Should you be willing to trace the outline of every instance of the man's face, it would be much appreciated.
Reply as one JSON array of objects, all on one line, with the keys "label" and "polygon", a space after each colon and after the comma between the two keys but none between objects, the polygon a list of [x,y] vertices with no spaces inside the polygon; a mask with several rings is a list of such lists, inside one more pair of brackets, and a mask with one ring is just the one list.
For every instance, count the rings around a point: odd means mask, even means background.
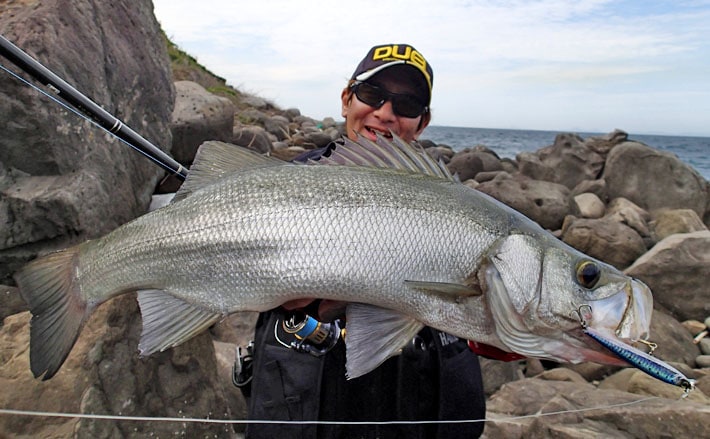
[{"label": "man's face", "polygon": [[[429,120],[428,114],[412,118],[400,116],[393,112],[392,102],[388,101],[378,108],[373,107],[362,102],[346,88],[342,93],[342,116],[346,118],[346,133],[350,139],[356,140],[356,133],[374,141],[378,133],[390,138],[390,131],[406,141],[410,142],[416,139],[428,124]],[[366,82],[392,93],[422,96],[421,88],[417,86],[421,82],[415,69],[408,66],[394,66],[380,72]]]}]

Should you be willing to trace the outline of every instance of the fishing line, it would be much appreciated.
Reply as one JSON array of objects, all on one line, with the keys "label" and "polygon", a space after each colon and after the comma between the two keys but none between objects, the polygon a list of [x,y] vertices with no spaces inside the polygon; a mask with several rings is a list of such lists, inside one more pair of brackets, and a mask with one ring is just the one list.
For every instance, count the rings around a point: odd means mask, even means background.
[{"label": "fishing line", "polygon": [[[110,130],[104,127],[94,120],[90,118],[69,104],[45,91],[30,82],[4,66],[0,63],[0,68],[15,78],[31,88],[42,94],[72,113],[89,122],[93,125],[97,127],[116,139],[133,149],[156,164],[162,167],[164,165],[161,161],[144,151],[118,136],[114,131],[117,131],[120,126],[121,122],[117,120],[116,125]],[[180,164],[178,170],[174,171],[177,175],[186,171],[186,169]],[[50,89],[54,90],[53,85],[47,84]]]},{"label": "fishing line", "polygon": [[5,409],[0,409],[0,414],[24,416],[107,420],[122,421],[159,422],[201,423],[218,424],[273,424],[296,425],[412,425],[435,424],[459,424],[489,422],[514,422],[519,420],[564,414],[616,408],[629,406],[660,398],[653,396],[622,403],[593,407],[517,416],[504,416],[500,418],[491,419],[487,418],[467,420],[443,420],[421,421],[290,421],[268,420],[236,420],[201,418],[154,417],[140,416],[90,414],[34,411]]}]

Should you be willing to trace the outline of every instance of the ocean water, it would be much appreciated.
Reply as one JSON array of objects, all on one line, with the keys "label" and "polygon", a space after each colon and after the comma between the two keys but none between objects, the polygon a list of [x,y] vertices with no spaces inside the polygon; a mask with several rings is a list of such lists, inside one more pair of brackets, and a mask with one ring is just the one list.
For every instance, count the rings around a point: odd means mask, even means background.
[{"label": "ocean water", "polygon": [[[549,131],[452,127],[442,126],[428,126],[420,137],[424,139],[428,139],[438,144],[445,144],[457,151],[480,144],[486,146],[494,151],[501,157],[514,158],[519,152],[528,151],[535,151],[543,147],[553,144],[556,136],[561,132]],[[638,141],[655,148],[673,153],[684,162],[690,165],[700,173],[706,180],[710,180],[710,137],[696,137],[651,135],[628,133],[630,140]],[[577,132],[582,138],[604,135],[609,133],[591,133]]]}]

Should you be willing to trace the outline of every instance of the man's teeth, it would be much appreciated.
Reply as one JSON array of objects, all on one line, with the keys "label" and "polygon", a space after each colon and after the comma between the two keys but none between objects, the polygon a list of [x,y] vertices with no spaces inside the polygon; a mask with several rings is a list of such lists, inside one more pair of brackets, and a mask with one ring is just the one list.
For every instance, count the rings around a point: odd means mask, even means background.
[{"label": "man's teeth", "polygon": [[391,137],[391,133],[389,132],[390,131],[386,132],[371,128],[368,128],[369,131],[375,133],[373,134],[378,134],[382,136],[387,138]]}]

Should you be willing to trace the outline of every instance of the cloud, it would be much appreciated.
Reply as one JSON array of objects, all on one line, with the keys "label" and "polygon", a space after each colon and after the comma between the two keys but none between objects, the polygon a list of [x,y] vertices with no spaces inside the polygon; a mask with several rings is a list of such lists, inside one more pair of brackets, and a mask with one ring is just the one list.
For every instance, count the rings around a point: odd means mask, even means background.
[{"label": "cloud", "polygon": [[[339,92],[359,60],[372,45],[387,42],[410,42],[429,59],[435,70],[434,107],[460,109],[459,101],[508,101],[504,93],[516,93],[520,107],[529,107],[558,119],[559,126],[549,128],[564,129],[564,125],[582,126],[589,114],[579,111],[561,115],[537,103],[547,100],[543,93],[567,91],[572,97],[576,87],[594,87],[595,100],[608,99],[623,108],[615,97],[624,87],[652,94],[660,83],[665,92],[675,88],[674,111],[690,115],[710,111],[709,104],[687,100],[689,89],[707,87],[710,56],[710,5],[706,2],[658,1],[643,2],[594,0],[486,1],[387,1],[360,0],[357,4],[326,1],[279,1],[259,2],[154,0],[156,15],[172,40],[230,83],[262,94],[282,106],[293,106],[314,117],[337,116]],[[514,114],[521,122],[540,123],[541,115]],[[441,109],[441,124],[462,120]],[[658,127],[663,121],[649,118],[648,127]],[[506,113],[499,111],[499,124],[505,123]],[[625,109],[634,104],[626,101]]]}]

